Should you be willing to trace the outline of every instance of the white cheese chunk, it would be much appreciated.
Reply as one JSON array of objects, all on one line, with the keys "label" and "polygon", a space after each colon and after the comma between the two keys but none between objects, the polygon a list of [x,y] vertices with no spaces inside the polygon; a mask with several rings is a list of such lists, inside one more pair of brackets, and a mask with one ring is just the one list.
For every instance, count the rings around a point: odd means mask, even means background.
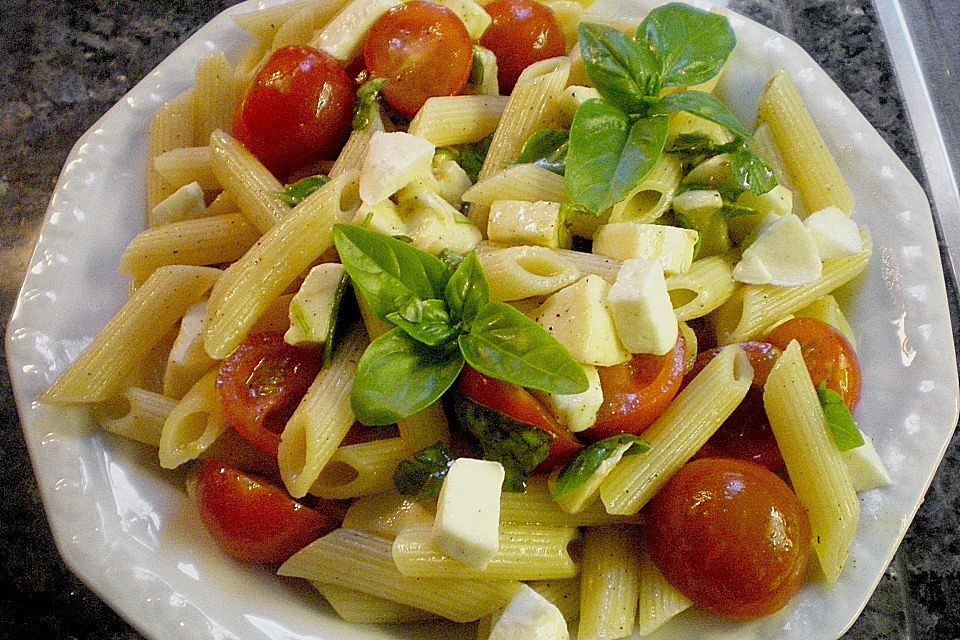
[{"label": "white cheese chunk", "polygon": [[858,254],[862,249],[862,240],[857,225],[851,217],[836,207],[831,206],[807,216],[804,222],[815,242],[822,260],[835,259]]},{"label": "white cheese chunk", "polygon": [[466,458],[459,458],[452,463],[440,491],[431,538],[433,544],[450,557],[480,569],[484,569],[499,550],[500,497],[505,474],[502,463]]},{"label": "white cheese chunk", "polygon": [[478,228],[467,218],[437,193],[426,187],[405,190],[401,212],[406,224],[406,234],[410,237],[417,248],[435,255],[445,248],[463,254],[469,253],[482,239],[482,235]]},{"label": "white cheese chunk", "polygon": [[520,588],[493,625],[488,640],[569,640],[569,633],[566,621],[558,608],[526,584],[522,584]]},{"label": "white cheese chunk", "polygon": [[771,214],[761,227],[755,241],[745,249],[741,259],[733,270],[733,276],[736,281],[754,284],[768,284],[787,287],[808,284],[817,280],[822,275],[822,264],[817,246],[809,230],[795,214],[780,216]]},{"label": "white cheese chunk", "polygon": [[543,392],[534,392],[550,409],[560,422],[573,432],[583,431],[593,426],[598,412],[604,401],[599,375],[596,368],[590,365],[581,365],[589,384],[588,389],[582,393],[574,394],[550,394]]},{"label": "white cheese chunk", "polygon": [[344,62],[349,62],[355,57],[367,33],[377,19],[396,5],[400,4],[401,0],[354,0],[315,35],[311,45]]},{"label": "white cheese chunk", "polygon": [[757,214],[766,215],[771,213],[779,215],[787,215],[793,212],[793,195],[791,191],[782,185],[778,185],[766,193],[758,195],[751,192],[747,191],[740,195],[737,200],[737,204],[749,207],[755,210]]},{"label": "white cheese chunk", "polygon": [[375,132],[370,140],[368,149],[361,168],[359,190],[361,199],[365,204],[373,205],[386,199],[411,182],[423,176],[431,173],[435,145],[424,139],[404,132]]},{"label": "white cheese chunk", "polygon": [[618,337],[614,322],[607,305],[607,296],[611,286],[598,275],[589,275],[550,296],[536,312],[535,320],[560,342],[579,363],[600,366],[611,366],[628,361],[631,356]]},{"label": "white cheese chunk", "polygon": [[855,491],[859,492],[888,485],[892,482],[887,470],[876,450],[872,439],[861,431],[865,444],[857,448],[841,453],[841,457],[847,467]]},{"label": "white cheese chunk", "polygon": [[627,259],[636,258],[659,262],[666,274],[679,274],[686,273],[692,264],[694,251],[699,234],[695,230],[656,224],[642,224],[634,222],[618,222],[601,226],[593,237],[593,253],[622,261]]},{"label": "white cheese chunk", "polygon": [[663,355],[675,347],[679,330],[678,321],[669,296],[663,272],[658,262],[630,258],[624,262],[608,295],[608,305],[620,340],[626,349],[632,353]]},{"label": "white cheese chunk", "polygon": [[206,352],[203,345],[206,327],[207,301],[191,306],[181,320],[179,332],[169,353],[164,376],[163,387],[164,395],[174,398],[180,398],[216,363]]},{"label": "white cheese chunk", "polygon": [[544,201],[530,202],[515,200],[500,200],[493,202],[490,212],[488,224],[488,237],[493,242],[508,245],[532,245],[553,248],[567,247],[569,243],[560,211],[561,203]]},{"label": "white cheese chunk", "polygon": [[472,41],[479,41],[483,34],[490,25],[492,21],[490,14],[478,3],[473,0],[437,0],[437,4],[446,7],[455,13],[462,21]]},{"label": "white cheese chunk", "polygon": [[343,265],[338,263],[323,263],[312,268],[291,301],[289,308],[290,327],[284,335],[284,341],[293,346],[304,343],[315,344],[325,343],[331,320],[336,295],[345,271]]}]

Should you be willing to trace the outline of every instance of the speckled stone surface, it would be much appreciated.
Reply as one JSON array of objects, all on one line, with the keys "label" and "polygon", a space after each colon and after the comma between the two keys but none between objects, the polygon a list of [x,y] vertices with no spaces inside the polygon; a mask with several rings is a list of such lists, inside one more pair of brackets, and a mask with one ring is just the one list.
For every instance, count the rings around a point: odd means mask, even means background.
[{"label": "speckled stone surface", "polygon": [[[0,198],[0,307],[4,325],[9,317],[51,191],[62,164],[75,139],[181,41],[230,2],[95,0],[12,0],[0,14]],[[5,399],[0,408],[0,573],[0,638],[101,639],[132,639],[141,637],[68,572],[59,558],[46,523],[20,430],[4,362],[0,385]],[[956,436],[914,523],[867,608],[846,637],[858,640],[905,638],[952,640],[960,636],[960,444]],[[799,41],[841,86],[922,182],[923,175],[874,10],[869,0],[733,0],[732,7]],[[946,40],[956,53],[957,4],[952,0],[929,3],[950,27]],[[957,291],[951,288],[955,326]]]}]

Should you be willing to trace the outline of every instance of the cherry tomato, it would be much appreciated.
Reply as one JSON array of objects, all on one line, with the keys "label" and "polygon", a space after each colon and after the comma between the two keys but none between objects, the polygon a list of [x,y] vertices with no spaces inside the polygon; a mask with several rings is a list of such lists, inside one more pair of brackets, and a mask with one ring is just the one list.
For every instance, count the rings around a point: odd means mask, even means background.
[{"label": "cherry tomato", "polygon": [[342,520],[342,514],[335,508],[328,508],[326,513],[309,508],[294,500],[281,489],[258,478],[244,474],[213,459],[208,459],[203,464],[197,477],[194,499],[199,509],[202,522],[208,532],[229,556],[243,561],[257,563],[281,563],[311,542],[336,528]]},{"label": "cherry tomato", "polygon": [[861,392],[861,371],[855,351],[850,343],[842,333],[830,325],[813,318],[799,317],[783,323],[772,330],[765,340],[784,351],[794,338],[799,342],[804,360],[814,385],[818,385],[825,380],[828,387],[839,394],[849,409],[853,410],[859,400]]},{"label": "cherry tomato", "polygon": [[777,476],[763,467],[746,461],[723,459],[703,459],[689,463],[673,476],[647,506],[645,522],[646,541],[651,558],[669,582],[696,604],[718,615],[738,619],[750,619],[771,614],[782,608],[799,588],[805,579],[810,554],[811,530],[807,513],[791,489]]},{"label": "cherry tomato", "polygon": [[235,115],[233,127],[235,136],[272,172],[283,181],[293,169],[315,161],[335,158],[350,134],[356,90],[342,63],[324,52],[305,46],[289,46],[277,50],[258,71]]},{"label": "cherry tomato", "polygon": [[533,63],[566,54],[566,45],[563,30],[554,14],[548,7],[532,0],[496,0],[484,7],[493,20],[479,43],[493,52],[497,58],[499,92],[505,95],[511,93],[522,71]]},{"label": "cherry tomato", "polygon": [[413,118],[428,98],[436,96],[450,96],[462,93],[470,76],[473,56],[471,39],[463,23],[457,15],[445,7],[420,0],[414,0],[396,6],[377,20],[368,33],[364,49],[364,59],[370,76],[388,79],[382,90],[383,97],[392,108],[407,118]]},{"label": "cherry tomato", "polygon": [[268,332],[253,335],[237,348],[222,364],[218,376],[217,385],[224,413],[229,423],[245,440],[270,457],[276,460],[282,430],[322,367],[322,357],[317,351],[288,345],[280,332]]},{"label": "cherry tomato", "polygon": [[640,434],[660,416],[678,392],[683,377],[685,354],[684,342],[682,336],[677,342],[674,349],[663,356],[636,354],[626,363],[610,367],[598,367],[604,401],[599,411],[594,426],[582,432],[583,436],[593,440],[598,440],[622,433]]},{"label": "cherry tomato", "polygon": [[565,465],[584,448],[567,428],[560,424],[550,411],[545,407],[526,389],[482,374],[465,365],[458,382],[458,391],[465,397],[481,405],[507,415],[515,420],[553,434],[555,438],[546,459],[539,465],[537,469],[548,469]]},{"label": "cherry tomato", "polygon": [[[754,370],[753,382],[744,399],[695,457],[724,457],[752,461],[774,471],[783,467],[784,463],[766,415],[763,403],[763,388],[770,371],[782,352],[775,347],[765,342],[746,342],[739,345],[746,353]],[[683,388],[717,355],[722,351],[723,346],[700,353],[692,369],[685,376],[682,384]]]}]

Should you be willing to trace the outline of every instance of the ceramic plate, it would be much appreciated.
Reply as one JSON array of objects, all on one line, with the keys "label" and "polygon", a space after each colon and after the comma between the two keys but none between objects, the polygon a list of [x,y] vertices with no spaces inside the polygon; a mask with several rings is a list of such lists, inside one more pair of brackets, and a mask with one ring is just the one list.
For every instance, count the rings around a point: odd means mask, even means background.
[{"label": "ceramic plate", "polygon": [[[39,407],[34,400],[78,355],[125,300],[129,282],[117,275],[117,261],[126,243],[142,229],[147,125],[160,104],[189,87],[197,61],[215,49],[236,57],[247,41],[229,15],[258,8],[250,1],[229,10],[198,31],[82,136],[67,160],[51,200],[40,238],[7,333],[7,356],[23,428],[50,523],[60,551],[70,568],[143,634],[154,639],[205,638],[356,640],[449,638],[458,634],[448,625],[409,627],[357,627],[339,621],[320,599],[296,581],[286,581],[223,557],[203,532],[186,499],[181,476],[160,471],[154,453],[95,431],[83,410]],[[931,214],[923,191],[896,156],[816,63],[795,43],[747,19],[733,15],[739,43],[720,91],[744,122],[754,122],[757,98],[766,79],[781,66],[791,71],[857,197],[857,221],[872,228],[876,251],[869,270],[850,297],[850,319],[858,334],[865,389],[857,414],[861,427],[873,437],[895,483],[890,487],[861,494],[862,518],[848,566],[836,585],[811,583],[778,615],[745,625],[726,623],[690,610],[670,623],[655,638],[772,638],[806,640],[837,637],[855,620],[885,569],[925,493],[957,422],[958,382],[946,297]],[[657,2],[604,2],[602,12],[640,17]]]}]

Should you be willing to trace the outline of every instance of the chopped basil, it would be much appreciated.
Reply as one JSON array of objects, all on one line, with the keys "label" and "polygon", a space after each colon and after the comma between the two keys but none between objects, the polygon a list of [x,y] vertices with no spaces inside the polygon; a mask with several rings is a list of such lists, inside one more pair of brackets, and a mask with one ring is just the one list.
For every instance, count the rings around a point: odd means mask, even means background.
[{"label": "chopped basil", "polygon": [[370,78],[361,86],[357,92],[353,116],[352,125],[353,129],[359,131],[366,131],[369,127],[379,106],[379,99],[381,90],[387,82],[387,79],[381,78]]},{"label": "chopped basil", "polygon": [[838,450],[843,452],[863,446],[865,442],[848,408],[839,394],[826,386],[825,380],[817,388],[817,394],[825,415],[832,438]]},{"label": "chopped basil", "polygon": [[276,195],[283,203],[292,208],[296,206],[310,195],[326,184],[331,180],[327,176],[317,175],[304,178],[292,184],[285,186],[284,190]]},{"label": "chopped basil", "polygon": [[420,450],[407,459],[401,461],[394,472],[393,479],[394,485],[401,494],[415,497],[417,501],[425,501],[434,499],[439,495],[443,482],[454,459],[448,447],[441,441],[433,445]]},{"label": "chopped basil", "polygon": [[601,464],[607,460],[619,449],[625,445],[631,445],[622,455],[627,456],[645,452],[649,450],[649,444],[639,437],[628,434],[621,434],[604,439],[594,443],[582,451],[560,472],[552,489],[553,496],[558,501],[565,498],[578,489],[600,468]]}]

